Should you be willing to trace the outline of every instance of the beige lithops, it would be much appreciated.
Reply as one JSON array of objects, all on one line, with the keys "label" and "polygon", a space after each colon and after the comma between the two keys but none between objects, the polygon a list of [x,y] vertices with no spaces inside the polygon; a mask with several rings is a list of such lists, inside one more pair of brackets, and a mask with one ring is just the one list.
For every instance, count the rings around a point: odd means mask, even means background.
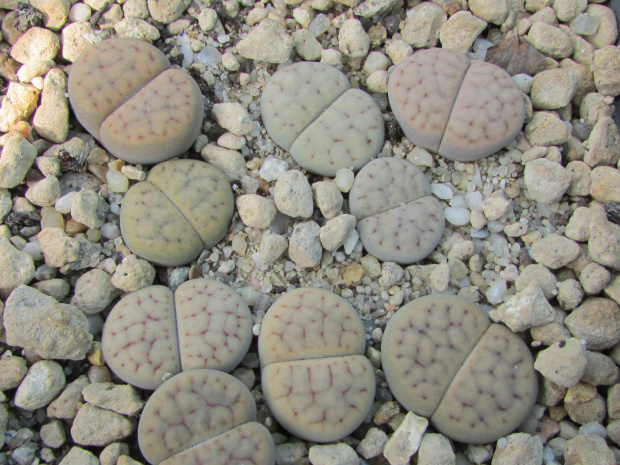
[{"label": "beige lithops", "polygon": [[279,145],[290,153],[300,166],[314,173],[334,177],[338,169],[351,167],[357,171],[381,150],[384,138],[384,125],[380,109],[370,95],[358,89],[352,89],[345,75],[335,68],[322,63],[299,62],[282,69],[272,76],[265,87],[261,99],[261,116],[270,137]]},{"label": "beige lithops", "polygon": [[199,161],[180,159],[161,163],[152,168],[146,180],[131,187],[124,198],[120,214],[120,227],[123,238],[128,247],[136,254],[159,265],[176,266],[188,263],[197,257],[203,249],[209,249],[219,242],[226,234],[234,209],[234,200],[232,190],[223,173],[213,166]]},{"label": "beige lithops", "polygon": [[408,410],[427,417],[439,431],[456,441],[480,444],[492,442],[516,429],[528,416],[536,400],[537,382],[531,354],[526,344],[506,327],[491,323],[485,313],[473,303],[459,297],[439,294],[424,297],[411,302],[398,310],[388,322],[382,341],[382,363],[387,382],[396,399]]},{"label": "beige lithops", "polygon": [[501,68],[486,62],[471,62],[465,53],[447,49],[429,49],[419,51],[402,62],[391,73],[388,85],[388,95],[393,112],[406,135],[412,142],[452,160],[473,161],[490,155],[502,148],[520,132],[525,116],[525,106],[522,94],[510,76]]},{"label": "beige lithops", "polygon": [[365,347],[365,335],[361,320],[351,305],[337,295],[324,290],[304,288],[289,292],[275,302],[264,317],[258,342],[262,373],[262,388],[267,405],[279,423],[290,432],[303,439],[318,442],[328,442],[340,439],[358,427],[368,413],[374,398],[375,386],[374,372],[368,360],[362,355]]},{"label": "beige lithops", "polygon": [[251,393],[239,380],[225,373],[207,369],[200,369],[182,373],[173,377],[158,388],[148,400],[142,413],[138,429],[138,438],[140,449],[145,458],[153,465],[244,465],[248,464],[273,465],[275,461],[275,447],[270,433],[264,426],[256,422],[256,407]]},{"label": "beige lithops", "polygon": [[68,82],[69,100],[78,120],[92,134],[115,156],[134,163],[156,163],[181,154],[189,148],[199,133],[203,117],[203,99],[197,84],[187,73],[177,69],[170,69],[170,63],[163,53],[153,46],[141,40],[124,38],[116,38],[103,41],[87,49],[72,66]]},{"label": "beige lithops", "polygon": [[169,288],[162,286],[151,286],[127,295],[111,311],[105,323],[102,339],[102,350],[108,366],[122,379],[129,383],[144,389],[154,389],[161,385],[164,374],[203,368],[210,368],[228,372],[237,366],[248,350],[252,337],[253,320],[246,304],[234,290],[216,281],[205,279],[196,279],[185,282],[173,293]]}]

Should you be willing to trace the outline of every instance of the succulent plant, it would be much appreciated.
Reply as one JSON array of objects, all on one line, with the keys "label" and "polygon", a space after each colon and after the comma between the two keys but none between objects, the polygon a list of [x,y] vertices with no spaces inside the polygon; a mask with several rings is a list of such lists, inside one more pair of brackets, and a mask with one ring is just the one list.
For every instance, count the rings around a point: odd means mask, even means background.
[{"label": "succulent plant", "polygon": [[407,409],[430,419],[431,423],[442,433],[454,440],[467,443],[482,444],[492,442],[516,429],[529,415],[537,396],[537,382],[531,354],[526,344],[506,327],[491,323],[485,313],[474,304],[460,297],[439,294],[420,298],[407,304],[397,311],[387,323],[382,342],[382,363],[387,382],[396,399]]},{"label": "succulent plant", "polygon": [[368,360],[362,355],[365,347],[365,337],[362,322],[353,307],[340,297],[328,291],[317,289],[301,288],[287,293],[275,302],[268,311],[263,321],[258,343],[262,374],[262,388],[266,403],[276,419],[285,429],[303,439],[318,442],[328,442],[338,440],[350,433],[361,423],[368,413],[374,399],[375,385],[374,371]]},{"label": "succulent plant", "polygon": [[402,159],[390,158],[379,158],[368,163],[357,175],[349,195],[350,212],[357,218],[357,227],[362,243],[368,252],[381,260],[409,264],[423,259],[433,251],[441,239],[445,225],[443,210],[438,200],[431,195],[430,186],[424,174],[412,164]]},{"label": "succulent plant", "polygon": [[155,47],[138,39],[116,38],[103,41],[87,49],[73,64],[68,82],[69,100],[78,120],[109,151],[117,157],[133,163],[156,163],[181,154],[189,148],[198,136],[203,118],[203,98],[197,84],[188,74],[180,70],[173,69],[164,54]]},{"label": "succulent plant", "polygon": [[216,168],[206,163],[193,160],[179,159],[160,163],[151,169],[146,180],[131,187],[125,195],[120,213],[120,226],[123,239],[132,252],[159,265],[176,266],[188,263],[199,255],[203,249],[209,249],[219,242],[225,235],[234,211],[234,200],[232,190],[224,174]]},{"label": "succulent plant", "polygon": [[205,279],[194,279],[181,284],[174,293],[167,287],[158,285],[145,288],[127,295],[112,309],[105,323],[102,338],[102,350],[108,366],[124,381],[144,389],[155,389],[161,384],[164,374],[203,368],[208,368],[229,372],[238,365],[247,352],[251,341],[253,320],[247,305],[233,289],[217,281]]},{"label": "succulent plant", "polygon": [[275,448],[271,434],[264,426],[256,422],[256,407],[252,395],[241,381],[225,373],[207,369],[199,369],[178,374],[160,386],[148,400],[142,413],[138,429],[139,446],[144,457],[153,465],[241,465],[250,464],[273,465],[275,461]]},{"label": "succulent plant", "polygon": [[345,75],[335,68],[321,63],[300,62],[286,67],[274,74],[266,85],[261,98],[261,113],[263,122],[271,138],[284,149],[289,151],[300,166],[314,173],[334,177],[338,169],[352,167],[357,171],[381,150],[384,138],[384,124],[380,109],[371,96],[358,89],[352,89]]},{"label": "succulent plant", "polygon": [[417,52],[400,63],[391,73],[388,85],[388,96],[394,115],[408,138],[415,144],[437,153],[451,160],[472,161],[491,155],[502,148],[518,134],[524,122],[525,106],[522,94],[508,73],[497,66],[483,62],[471,62],[466,54],[450,49],[425,49]]}]

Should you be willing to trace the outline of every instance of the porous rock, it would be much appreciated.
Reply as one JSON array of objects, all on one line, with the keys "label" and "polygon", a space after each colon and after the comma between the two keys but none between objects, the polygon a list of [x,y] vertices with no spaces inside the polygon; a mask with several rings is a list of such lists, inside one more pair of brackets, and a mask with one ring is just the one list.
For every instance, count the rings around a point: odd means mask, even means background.
[{"label": "porous rock", "polygon": [[28,410],[35,410],[47,406],[62,390],[65,385],[65,375],[62,367],[59,363],[49,360],[44,360],[36,363],[31,366],[16,392],[14,401],[16,406]]}]

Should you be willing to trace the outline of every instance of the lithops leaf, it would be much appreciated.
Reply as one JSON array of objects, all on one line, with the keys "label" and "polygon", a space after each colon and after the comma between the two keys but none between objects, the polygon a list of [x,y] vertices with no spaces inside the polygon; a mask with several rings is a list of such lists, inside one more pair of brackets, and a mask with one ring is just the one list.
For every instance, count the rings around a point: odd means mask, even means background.
[{"label": "lithops leaf", "polygon": [[175,297],[182,369],[187,370],[206,367],[227,372],[236,367],[248,351],[252,336],[253,321],[249,308],[237,293],[229,287],[214,280],[202,279],[194,279],[181,284],[175,292]]},{"label": "lithops leaf", "polygon": [[152,286],[129,294],[116,305],[107,318],[102,337],[102,349],[107,365],[126,382],[145,389],[154,389],[161,384],[163,375],[167,373],[177,373],[181,370],[172,291],[165,286]]},{"label": "lithops leaf", "polygon": [[328,291],[317,289],[297,289],[286,294],[279,299],[263,322],[259,339],[259,351],[261,362],[265,365],[282,361],[345,355],[363,353],[365,343],[363,326],[355,311],[348,302]]},{"label": "lithops leaf", "polygon": [[382,356],[383,368],[392,393],[406,409],[428,417],[434,412],[456,373],[491,322],[476,305],[458,297],[441,295],[435,295],[415,300],[399,309],[389,321],[382,340]]},{"label": "lithops leaf", "polygon": [[455,296],[435,295],[416,299],[398,310],[388,322],[382,342],[382,362],[387,382],[396,399],[410,411],[430,418],[431,423],[442,433],[455,440],[468,443],[488,443],[510,433],[522,423],[529,414],[536,400],[537,384],[531,354],[524,342],[507,328],[496,324],[489,324],[489,320],[482,310],[467,300]]},{"label": "lithops leaf", "polygon": [[100,132],[101,143],[114,155],[132,163],[156,163],[181,154],[186,151],[199,134],[203,115],[203,105],[201,92],[195,81],[185,72],[175,69],[162,72],[103,121]]},{"label": "lithops leaf", "polygon": [[[204,369],[183,372],[164,383],[148,400],[143,411],[138,429],[138,442],[143,455],[151,464],[157,464],[189,448],[210,440],[239,426],[256,419],[256,408],[252,396],[243,383],[234,377],[218,371]],[[227,456],[230,451],[223,451]]]},{"label": "lithops leaf", "polygon": [[350,89],[341,96],[299,135],[290,149],[291,155],[301,166],[314,173],[326,176],[335,176],[338,169],[349,167],[358,170],[380,151],[384,138],[384,125],[380,109],[370,95],[358,89]]},{"label": "lithops leaf", "polygon": [[263,122],[271,138],[280,146],[288,151],[300,133],[342,94],[351,86],[345,75],[333,67],[322,63],[300,62],[281,69],[270,78],[261,97],[261,114]]},{"label": "lithops leaf", "polygon": [[262,373],[264,397],[271,411],[282,426],[299,437],[318,442],[330,442],[341,438],[352,432],[366,416],[374,399],[375,383],[373,370],[368,359],[361,355],[352,355],[345,357],[333,357],[272,364],[264,368]]},{"label": "lithops leaf", "polygon": [[323,290],[306,288],[291,291],[276,301],[267,313],[263,321],[259,338],[259,356],[261,361],[263,393],[268,406],[280,424],[295,435],[311,441],[326,442],[338,440],[350,433],[361,423],[367,414],[373,401],[375,389],[374,372],[368,360],[362,355],[365,345],[364,330],[360,319],[353,307],[340,297]]},{"label": "lithops leaf", "polygon": [[232,190],[225,177],[217,168],[202,162],[191,160],[172,160],[157,165],[150,172],[146,180],[131,187],[126,195],[121,208],[120,221],[122,235],[129,248],[137,255],[164,266],[176,266],[185,264],[196,258],[203,249],[211,248],[221,240],[227,231],[234,209],[234,201]]},{"label": "lithops leaf", "polygon": [[269,465],[274,463],[275,449],[272,437],[266,427],[256,422],[248,422],[234,429],[221,434],[208,441],[201,443],[182,452],[164,461],[160,465],[241,465],[252,464]]},{"label": "lithops leaf", "polygon": [[420,50],[400,63],[391,74],[388,86],[388,97],[395,116],[406,135],[412,142],[450,159],[462,161],[472,161],[491,155],[504,146],[518,134],[524,121],[525,106],[522,94],[508,73],[493,64],[481,62],[470,63],[468,56],[455,50],[441,49]]},{"label": "lithops leaf", "polygon": [[369,253],[382,260],[408,264],[420,261],[431,253],[440,241],[445,225],[443,210],[438,200],[430,195],[430,186],[423,173],[412,164],[402,159],[380,158],[369,162],[357,175],[350,193],[350,209],[357,219],[357,230],[364,246]]},{"label": "lithops leaf", "polygon": [[461,442],[482,444],[492,442],[516,429],[528,417],[537,395],[537,382],[531,354],[526,344],[506,327],[492,324],[454,378],[451,385],[431,419],[434,426],[451,438]]},{"label": "lithops leaf", "polygon": [[159,74],[170,67],[169,61],[160,50],[145,42],[137,39],[120,39],[116,38],[100,42],[88,48],[72,66],[68,81],[68,89],[70,101],[76,116],[85,129],[98,138],[102,122],[123,103]]}]

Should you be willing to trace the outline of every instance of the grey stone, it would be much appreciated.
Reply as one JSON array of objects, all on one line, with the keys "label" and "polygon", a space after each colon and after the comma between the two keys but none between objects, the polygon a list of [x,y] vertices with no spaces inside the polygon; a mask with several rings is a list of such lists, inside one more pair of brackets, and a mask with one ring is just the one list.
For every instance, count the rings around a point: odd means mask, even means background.
[{"label": "grey stone", "polygon": [[40,431],[41,439],[45,445],[51,448],[59,448],[64,444],[66,440],[66,436],[63,424],[60,420],[55,419],[42,426]]},{"label": "grey stone", "polygon": [[109,212],[109,206],[107,202],[93,190],[89,189],[81,189],[75,196],[71,205],[71,217],[76,221],[85,225],[89,228],[99,228],[105,223],[107,215]]},{"label": "grey stone", "polygon": [[101,244],[89,242],[84,235],[80,234],[72,237],[67,235],[64,229],[47,227],[43,229],[37,236],[44,256],[46,265],[52,267],[61,267],[61,272],[65,273],[69,271],[95,267],[101,260]]},{"label": "grey stone", "polygon": [[534,242],[531,247],[531,255],[533,259],[551,269],[557,269],[567,265],[578,257],[580,250],[579,245],[575,242],[558,234],[554,233]]},{"label": "grey stone", "polygon": [[24,358],[17,356],[12,356],[0,359],[0,391],[4,391],[18,387],[28,371],[26,364],[26,360]]},{"label": "grey stone", "polygon": [[300,170],[288,170],[281,174],[277,179],[274,191],[274,199],[276,207],[279,211],[293,218],[311,218],[313,211],[313,205],[312,190],[306,177]]},{"label": "grey stone", "polygon": [[543,203],[553,203],[559,201],[564,193],[567,191],[571,183],[571,173],[560,164],[544,158],[540,158],[529,162],[525,165],[524,180],[529,196],[536,201]]},{"label": "grey stone", "polygon": [[46,412],[47,412],[48,417],[68,420],[72,419],[77,415],[78,407],[82,400],[82,391],[89,383],[87,376],[81,375],[75,380],[67,385],[62,392],[48,407]]},{"label": "grey stone", "polygon": [[312,465],[359,465],[361,461],[360,457],[358,457],[354,449],[350,446],[341,442],[336,444],[320,445],[315,445],[309,448],[309,460]]},{"label": "grey stone", "polygon": [[334,218],[341,210],[343,203],[343,197],[341,191],[335,183],[330,181],[320,181],[312,184],[312,189],[316,203],[322,214],[327,220]]},{"label": "grey stone", "polygon": [[418,453],[418,465],[451,465],[455,464],[456,457],[452,446],[449,439],[442,434],[432,433],[426,433],[422,439]]},{"label": "grey stone", "polygon": [[60,465],[100,465],[99,461],[95,455],[88,451],[74,445],[69,452],[63,459],[60,463]]},{"label": "grey stone", "polygon": [[590,222],[590,235],[588,243],[588,252],[591,258],[598,263],[616,270],[620,270],[620,226],[604,220]]},{"label": "grey stone", "polygon": [[543,444],[540,436],[534,436],[524,433],[514,433],[509,435],[504,439],[499,440],[492,459],[492,465],[516,465],[517,462],[520,465],[535,465],[543,463]]},{"label": "grey stone", "polygon": [[286,32],[282,25],[277,21],[268,18],[263,20],[243,39],[237,43],[237,51],[241,56],[252,60],[263,61],[271,63],[284,63],[289,59],[294,45],[292,38]]},{"label": "grey stone", "polygon": [[14,400],[16,406],[28,410],[34,410],[45,407],[61,392],[65,385],[66,380],[62,366],[57,362],[49,360],[43,360],[32,365],[17,389]]},{"label": "grey stone", "polygon": [[354,216],[349,214],[343,214],[327,221],[324,226],[320,228],[319,235],[321,243],[324,249],[332,252],[338,249],[344,242],[350,232],[355,228],[356,220]]},{"label": "grey stone", "polygon": [[575,338],[571,338],[565,341],[561,341],[538,353],[534,366],[535,369],[548,379],[557,385],[568,388],[577,384],[581,379],[585,372],[587,364],[586,351],[580,340]]},{"label": "grey stone", "polygon": [[65,74],[62,70],[56,68],[49,71],[45,77],[41,97],[41,102],[39,107],[35,113],[32,123],[33,127],[41,137],[56,143],[61,143],[66,140],[69,129],[69,109],[68,98],[66,97],[67,87],[67,78]]},{"label": "grey stone", "polygon": [[616,303],[609,299],[597,297],[590,297],[583,302],[579,307],[571,312],[565,319],[565,325],[575,337],[586,340],[586,348],[590,350],[598,350],[607,349],[613,346],[620,341],[620,309]]},{"label": "grey stone", "polygon": [[263,263],[268,264],[278,259],[288,248],[288,243],[285,237],[277,234],[265,234],[262,239],[259,250],[260,258]]},{"label": "grey stone", "polygon": [[407,11],[407,17],[404,28],[401,30],[402,39],[409,44],[416,48],[427,48],[436,46],[439,39],[439,32],[443,24],[447,19],[447,15],[439,5],[429,2],[424,2]]},{"label": "grey stone", "polygon": [[277,212],[275,204],[273,200],[256,194],[247,194],[238,196],[236,201],[237,209],[242,221],[246,226],[263,229],[269,227],[275,219]]},{"label": "grey stone", "polygon": [[373,426],[368,431],[356,449],[361,456],[368,459],[378,456],[382,453],[388,438],[387,434],[382,430]]},{"label": "grey stone", "polygon": [[0,237],[0,297],[5,298],[16,288],[21,285],[28,284],[33,278],[35,274],[35,269],[34,262],[31,256],[15,248],[8,239],[4,237]]},{"label": "grey stone", "polygon": [[135,415],[142,410],[145,402],[141,400],[137,391],[131,385],[116,385],[112,383],[92,383],[84,388],[82,392],[85,401],[98,407],[124,415],[131,416]]},{"label": "grey stone", "polygon": [[130,453],[129,446],[125,443],[115,442],[105,447],[101,453],[99,457],[100,465],[118,465],[117,462],[120,456],[124,455],[128,455]]},{"label": "grey stone", "polygon": [[457,50],[466,53],[470,50],[474,42],[487,26],[487,22],[480,19],[473,15],[468,11],[458,11],[451,16],[441,27],[440,32],[440,38],[443,48],[448,48]]},{"label": "grey stone", "polygon": [[148,8],[152,18],[156,21],[166,24],[168,24],[180,18],[184,11],[187,9],[191,2],[191,0],[148,0]]},{"label": "grey stone", "polygon": [[17,186],[22,182],[37,156],[37,151],[34,146],[24,139],[20,133],[16,132],[12,132],[7,136],[0,159],[0,188],[4,188],[9,189]]},{"label": "grey stone", "polygon": [[135,431],[136,425],[135,421],[125,417],[113,411],[102,409],[88,403],[86,403],[79,409],[72,426],[71,431],[71,435],[73,439],[77,444],[91,446],[105,446],[124,439],[130,436]]},{"label": "grey stone", "polygon": [[289,240],[288,254],[290,259],[301,268],[312,268],[320,263],[322,256],[322,248],[319,236],[320,226],[313,221],[308,221],[295,226]]},{"label": "grey stone", "polygon": [[367,56],[370,45],[370,38],[364,29],[361,23],[358,19],[352,18],[345,21],[339,31],[338,38],[339,50],[345,55],[352,58],[362,58]]},{"label": "grey stone", "polygon": [[83,274],[76,282],[75,287],[74,295],[71,300],[71,304],[76,306],[87,315],[97,313],[103,310],[120,294],[119,290],[112,285],[110,275],[101,269],[93,269]]}]

